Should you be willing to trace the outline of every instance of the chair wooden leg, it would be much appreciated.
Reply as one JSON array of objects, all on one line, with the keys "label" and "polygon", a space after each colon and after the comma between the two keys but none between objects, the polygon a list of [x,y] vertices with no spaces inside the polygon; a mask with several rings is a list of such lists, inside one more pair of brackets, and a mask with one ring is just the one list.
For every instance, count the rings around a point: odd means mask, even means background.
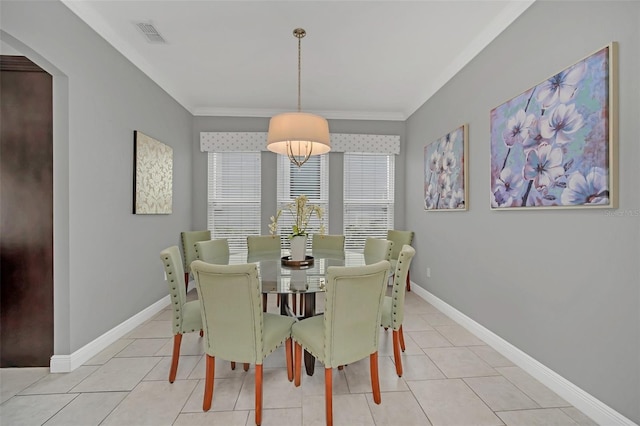
[{"label": "chair wooden leg", "polygon": [[394,359],[396,366],[396,370],[398,377],[402,377],[403,372],[401,356],[399,332],[393,329],[393,345]]},{"label": "chair wooden leg", "polygon": [[204,333],[202,328],[199,333],[199,336],[202,337],[203,337]]},{"label": "chair wooden leg", "polygon": [[332,413],[332,368],[325,368],[325,396],[326,426],[332,426],[333,422]]},{"label": "chair wooden leg", "polygon": [[261,424],[262,404],[262,392],[263,384],[262,386],[263,375],[262,364],[256,364],[255,367],[255,421],[258,426]]},{"label": "chair wooden leg", "polygon": [[296,294],[292,294],[292,310],[295,315],[297,315],[297,296]]},{"label": "chair wooden leg", "polygon": [[404,352],[406,348],[405,345],[404,337],[403,332],[403,328],[401,324],[398,331],[400,344],[401,350]]},{"label": "chair wooden leg", "polygon": [[410,284],[410,271],[407,272],[406,285],[406,291],[409,292],[411,291]]},{"label": "chair wooden leg", "polygon": [[185,272],[185,291],[188,291],[189,275],[191,275],[187,272]]},{"label": "chair wooden leg", "polygon": [[377,405],[381,403],[381,396],[379,383],[378,366],[378,355],[377,351],[370,355],[370,365],[371,377],[373,396],[374,401]]},{"label": "chair wooden leg", "polygon": [[267,298],[267,294],[265,293],[262,294],[263,302],[263,312],[267,312],[267,302],[268,302]]},{"label": "chair wooden leg", "polygon": [[174,382],[177,371],[178,363],[179,362],[180,348],[182,338],[182,334],[175,334],[174,337],[173,351],[172,356],[172,361],[169,376],[169,382],[172,383]]},{"label": "chair wooden leg", "polygon": [[290,336],[285,342],[286,359],[287,369],[288,379],[290,382],[293,381],[293,371],[292,348],[292,340]]},{"label": "chair wooden leg", "polygon": [[214,389],[215,358],[215,357],[206,354],[206,363],[205,386],[203,402],[203,411],[208,411],[211,407],[212,400]]},{"label": "chair wooden leg", "polygon": [[244,371],[247,372],[249,369],[249,363],[244,363],[243,366]]},{"label": "chair wooden leg", "polygon": [[235,370],[236,366],[236,363],[232,361],[231,364],[231,369],[234,370]]},{"label": "chair wooden leg", "polygon": [[294,377],[295,375],[294,382],[295,386],[299,388],[301,381],[301,376],[302,354],[302,349],[301,345],[296,341],[294,345],[295,350],[295,354],[294,358],[295,360]]}]

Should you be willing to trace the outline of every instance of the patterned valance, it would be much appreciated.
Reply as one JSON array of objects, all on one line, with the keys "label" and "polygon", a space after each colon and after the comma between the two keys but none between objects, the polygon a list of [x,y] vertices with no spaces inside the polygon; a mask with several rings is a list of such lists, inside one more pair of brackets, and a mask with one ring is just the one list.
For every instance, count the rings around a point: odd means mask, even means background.
[{"label": "patterned valance", "polygon": [[[203,152],[228,152],[233,151],[237,152],[266,151],[267,132],[200,132],[200,150]],[[396,135],[345,134],[339,133],[331,133],[330,135],[332,152],[353,152],[372,153],[399,154],[400,150],[400,136]]]}]

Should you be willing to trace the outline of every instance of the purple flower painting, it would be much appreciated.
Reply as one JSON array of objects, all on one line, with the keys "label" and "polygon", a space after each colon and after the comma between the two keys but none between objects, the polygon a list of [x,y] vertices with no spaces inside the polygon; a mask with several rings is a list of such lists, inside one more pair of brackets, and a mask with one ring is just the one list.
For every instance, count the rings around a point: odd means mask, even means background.
[{"label": "purple flower painting", "polygon": [[612,100],[612,44],[589,56],[491,111],[491,177],[490,200],[492,209],[544,207],[613,207],[612,132],[613,121]]},{"label": "purple flower painting", "polygon": [[462,211],[467,210],[468,204],[466,163],[467,141],[467,125],[463,125],[434,142],[426,146],[424,152],[425,170],[424,193],[424,204],[425,210],[432,211],[447,210]]}]

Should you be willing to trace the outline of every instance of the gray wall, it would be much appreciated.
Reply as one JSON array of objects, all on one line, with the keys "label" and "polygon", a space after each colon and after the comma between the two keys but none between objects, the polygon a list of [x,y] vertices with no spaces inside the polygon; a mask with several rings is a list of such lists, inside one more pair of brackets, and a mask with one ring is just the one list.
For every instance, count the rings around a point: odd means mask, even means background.
[{"label": "gray wall", "polygon": [[[640,2],[555,2],[538,1],[414,114],[407,120],[406,192],[406,226],[416,231],[415,243],[417,254],[412,267],[412,279],[432,293],[633,421],[640,422],[640,239],[639,148]],[[619,216],[608,215],[606,210],[489,211],[490,110],[611,42],[619,42],[619,177]],[[423,147],[464,123],[469,123],[469,155],[470,211],[463,213],[428,213],[423,210]],[[426,277],[426,267],[431,267],[431,278]]]},{"label": "gray wall", "polygon": [[[269,118],[200,117],[195,117],[194,122],[192,151],[193,155],[193,180],[194,196],[193,223],[196,229],[207,229],[207,153],[200,152],[200,132],[266,132],[269,124]],[[396,158],[395,226],[399,229],[404,229],[404,215],[405,197],[404,167],[405,139],[404,122],[389,121],[328,120],[331,133],[399,135],[401,142],[401,152]],[[342,178],[343,162],[341,153],[329,153],[330,182],[329,201],[329,233],[342,234],[342,209],[330,207],[342,206],[343,183]],[[277,155],[263,150],[262,161],[262,233],[268,234],[269,219],[277,209],[276,204]]]},{"label": "gray wall", "polygon": [[[68,355],[165,296],[167,292],[159,256],[161,249],[179,242],[179,232],[190,226],[192,205],[191,162],[192,116],[145,75],[108,44],[60,2],[25,2],[3,1],[1,21],[3,41],[30,57],[54,75],[54,179],[55,297],[55,354]],[[173,147],[174,151],[174,182],[173,215],[132,215],[133,173],[133,130],[139,130]]]}]

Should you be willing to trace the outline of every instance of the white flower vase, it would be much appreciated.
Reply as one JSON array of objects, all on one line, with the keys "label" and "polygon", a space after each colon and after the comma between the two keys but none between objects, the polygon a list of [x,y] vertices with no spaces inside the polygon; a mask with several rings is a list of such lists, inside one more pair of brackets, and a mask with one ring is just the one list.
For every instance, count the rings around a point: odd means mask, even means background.
[{"label": "white flower vase", "polygon": [[291,260],[296,261],[301,261],[306,259],[306,246],[307,236],[306,235],[302,236],[295,236],[290,239],[290,252]]}]

